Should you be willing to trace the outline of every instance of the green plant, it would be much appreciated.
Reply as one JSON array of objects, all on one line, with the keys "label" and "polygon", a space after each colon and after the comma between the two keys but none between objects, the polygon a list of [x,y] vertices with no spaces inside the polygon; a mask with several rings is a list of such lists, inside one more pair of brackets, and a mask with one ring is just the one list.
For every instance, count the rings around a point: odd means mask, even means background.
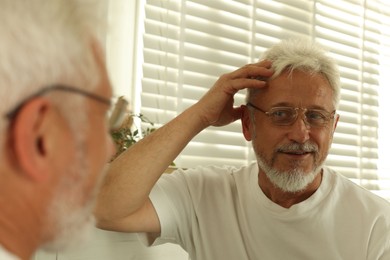
[{"label": "green plant", "polygon": [[[128,108],[128,101],[122,96],[117,99],[109,120],[110,126],[114,127],[114,130],[111,131],[111,135],[113,140],[116,147],[116,151],[115,155],[111,159],[111,161],[118,157],[122,153],[134,144],[146,136],[150,134],[156,130],[154,123],[142,114],[132,114]],[[133,123],[135,118],[139,119],[141,122],[140,128],[133,126]],[[173,161],[170,166],[175,166]]]},{"label": "green plant", "polygon": [[[127,118],[125,118],[121,126],[117,129],[112,131],[111,135],[114,141],[116,148],[116,153],[112,159],[112,160],[119,156],[123,152],[129,148],[132,145],[151,133],[156,130],[154,123],[142,114],[128,114]],[[136,128],[132,127],[134,118],[139,118],[141,121],[141,129]]]}]

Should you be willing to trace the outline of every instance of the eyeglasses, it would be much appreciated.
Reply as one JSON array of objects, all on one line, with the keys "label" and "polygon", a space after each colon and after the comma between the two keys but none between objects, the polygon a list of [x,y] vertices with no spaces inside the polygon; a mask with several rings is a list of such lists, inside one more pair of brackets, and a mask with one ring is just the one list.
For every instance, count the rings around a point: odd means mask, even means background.
[{"label": "eyeglasses", "polygon": [[[45,87],[21,101],[16,107],[4,115],[9,121],[16,117],[19,112],[23,107],[25,105],[29,102],[38,97],[44,95],[49,92],[54,91],[62,91],[77,94],[79,94],[92,99],[96,101],[104,104],[110,107],[113,105],[110,99],[101,96],[84,90],[73,87],[62,85],[54,85]],[[127,113],[127,106],[124,106],[122,101],[121,106],[117,105],[115,106],[114,110],[117,115],[114,120],[111,116],[109,124],[110,129],[117,127],[122,122],[117,122],[123,119],[125,114]]]},{"label": "eyeglasses", "polygon": [[305,124],[311,127],[318,127],[316,128],[324,127],[328,124],[330,120],[334,119],[335,114],[336,110],[329,112],[324,110],[318,109],[297,108],[291,107],[273,107],[268,111],[264,111],[256,106],[249,102],[248,101],[247,105],[267,115],[271,120],[274,125],[281,126],[285,126],[292,125],[296,121],[298,117],[299,111],[302,111],[303,117]]}]

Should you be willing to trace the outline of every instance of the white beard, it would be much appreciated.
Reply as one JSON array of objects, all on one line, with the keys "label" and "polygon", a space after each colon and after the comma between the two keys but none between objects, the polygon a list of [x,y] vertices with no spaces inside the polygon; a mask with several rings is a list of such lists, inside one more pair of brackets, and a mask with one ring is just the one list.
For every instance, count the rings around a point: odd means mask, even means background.
[{"label": "white beard", "polygon": [[52,218],[57,221],[57,232],[54,236],[54,239],[48,242],[41,247],[44,251],[52,252],[61,251],[69,249],[76,248],[80,246],[89,239],[95,225],[95,219],[91,212],[92,212],[93,207],[88,207],[77,210],[72,209],[59,205],[62,203],[58,201],[58,206],[52,208],[51,212],[54,212],[54,208],[58,209],[57,213],[50,214]]},{"label": "white beard", "polygon": [[[75,162],[65,173],[63,178],[60,182],[55,196],[52,200],[51,204],[48,208],[48,224],[43,234],[52,238],[44,245],[40,249],[51,252],[79,247],[90,237],[95,226],[95,218],[93,212],[99,187],[104,175],[102,171],[94,189],[87,194],[84,189],[84,185],[88,178],[88,168],[85,163],[85,158],[83,155],[83,146],[80,145]],[[87,201],[83,203],[86,197]]]},{"label": "white beard", "polygon": [[280,171],[266,164],[264,160],[259,156],[257,156],[257,160],[259,167],[263,170],[270,181],[274,185],[280,189],[285,192],[294,193],[302,191],[311,183],[312,183],[319,173],[318,168],[313,169],[310,173],[306,173],[301,170],[296,168],[286,171]]},{"label": "white beard", "polygon": [[[269,161],[268,162],[265,158],[261,153],[257,152],[256,151],[257,161],[260,169],[264,171],[266,175],[273,185],[285,192],[294,193],[302,191],[311,183],[312,183],[321,171],[319,170],[323,167],[323,162],[319,163],[316,159],[314,159],[313,168],[310,172],[305,172],[303,169],[299,168],[299,165],[291,166],[291,169],[285,170],[278,170],[272,166],[272,161],[276,159],[274,158]],[[275,151],[287,151],[291,152],[295,150],[305,151],[310,152],[316,152],[318,149],[316,145],[311,143],[299,144],[293,143],[295,144],[289,144],[278,147]]]}]

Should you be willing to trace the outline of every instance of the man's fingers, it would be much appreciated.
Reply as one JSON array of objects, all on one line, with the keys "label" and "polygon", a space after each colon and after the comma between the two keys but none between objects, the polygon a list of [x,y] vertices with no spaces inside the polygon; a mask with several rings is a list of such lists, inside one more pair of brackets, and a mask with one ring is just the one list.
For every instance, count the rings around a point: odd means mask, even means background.
[{"label": "man's fingers", "polygon": [[266,86],[267,82],[265,81],[259,80],[255,78],[237,78],[239,79],[231,80],[230,84],[233,89],[231,94],[233,94],[241,90],[249,88],[262,88]]},{"label": "man's fingers", "polygon": [[267,68],[271,68],[272,64],[272,62],[268,60],[262,60],[254,64],[260,66]]},{"label": "man's fingers", "polygon": [[254,79],[259,78],[263,78],[265,79],[271,76],[274,72],[272,68],[270,66],[270,62],[268,61],[264,61],[257,63],[253,64],[249,64],[233,72],[229,75],[231,79],[245,78]]}]

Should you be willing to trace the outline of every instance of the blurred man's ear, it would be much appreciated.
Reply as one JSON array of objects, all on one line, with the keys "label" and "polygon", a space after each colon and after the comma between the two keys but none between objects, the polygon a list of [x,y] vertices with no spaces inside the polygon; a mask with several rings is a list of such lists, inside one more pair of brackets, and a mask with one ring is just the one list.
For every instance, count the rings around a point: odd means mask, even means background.
[{"label": "blurred man's ear", "polygon": [[251,141],[252,139],[251,129],[251,125],[250,112],[247,106],[242,105],[242,117],[241,115],[242,131],[244,136],[247,141]]},{"label": "blurred man's ear", "polygon": [[49,171],[50,167],[48,152],[48,140],[47,136],[48,127],[54,123],[49,122],[53,108],[49,101],[43,98],[36,98],[30,101],[23,106],[13,120],[13,124],[10,131],[11,131],[12,139],[10,142],[16,163],[24,175],[35,181],[39,181],[45,179]]}]

